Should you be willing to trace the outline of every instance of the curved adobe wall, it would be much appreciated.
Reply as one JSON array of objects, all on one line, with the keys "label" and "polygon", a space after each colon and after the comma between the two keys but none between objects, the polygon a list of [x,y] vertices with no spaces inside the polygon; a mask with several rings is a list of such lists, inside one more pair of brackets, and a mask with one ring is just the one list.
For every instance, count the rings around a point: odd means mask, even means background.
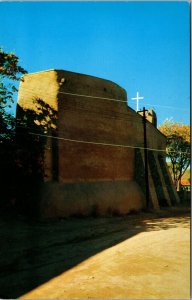
[{"label": "curved adobe wall", "polygon": [[[56,139],[47,138],[47,145],[45,149],[45,183],[42,188],[41,202],[42,213],[46,216],[64,216],[74,214],[104,214],[112,212],[125,214],[132,210],[141,209],[144,205],[144,195],[139,184],[135,182],[136,174],[139,170],[135,170],[135,149],[120,145],[139,146],[143,147],[143,131],[142,118],[127,106],[126,91],[113,82],[90,76],[57,70],[48,71],[25,75],[20,87],[18,104],[25,108],[35,109],[33,101],[36,97],[42,99],[57,111],[58,118],[57,129],[54,133]],[[165,139],[152,125],[148,123],[149,146],[164,148]],[[118,100],[114,101],[101,98],[110,98]]]}]

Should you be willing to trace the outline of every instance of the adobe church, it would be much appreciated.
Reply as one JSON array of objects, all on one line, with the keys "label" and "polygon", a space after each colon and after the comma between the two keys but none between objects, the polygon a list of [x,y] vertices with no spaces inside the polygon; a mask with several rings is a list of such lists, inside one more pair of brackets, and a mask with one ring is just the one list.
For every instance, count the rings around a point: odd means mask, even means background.
[{"label": "adobe church", "polygon": [[[18,108],[34,110],[38,115],[38,110],[35,103],[36,99],[40,99],[55,111],[57,122],[52,122],[51,115],[47,119],[52,129],[52,134],[46,133],[42,136],[46,137],[46,144],[44,148],[44,183],[41,190],[41,214],[46,217],[59,217],[75,215],[91,215],[126,214],[132,211],[138,211],[146,207],[146,186],[145,173],[143,119],[142,113],[136,112],[127,105],[127,96],[125,90],[113,82],[95,77],[61,70],[49,70],[35,73],[24,75],[20,84],[18,99]],[[147,144],[148,152],[148,171],[150,207],[156,209],[165,206],[172,206],[179,201],[165,161],[165,151],[160,151],[166,149],[166,138],[156,127],[156,114],[152,111],[148,111],[146,125]],[[17,108],[17,117],[22,119],[22,116]]]}]

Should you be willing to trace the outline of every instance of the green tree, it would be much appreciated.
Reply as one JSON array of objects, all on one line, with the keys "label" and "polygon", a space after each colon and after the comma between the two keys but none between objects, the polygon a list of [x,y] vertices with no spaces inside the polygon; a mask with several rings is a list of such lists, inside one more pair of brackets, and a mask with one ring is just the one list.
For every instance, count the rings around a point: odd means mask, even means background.
[{"label": "green tree", "polygon": [[14,130],[15,120],[12,114],[11,114],[7,111],[10,110],[14,101],[13,97],[14,97],[15,92],[17,92],[17,88],[15,86],[15,82],[19,80],[22,74],[28,73],[19,65],[19,58],[13,53],[9,53],[5,52],[1,47],[0,49],[0,139],[6,139],[11,138]]},{"label": "green tree", "polygon": [[167,137],[167,157],[170,162],[172,173],[173,180],[176,188],[179,190],[181,185],[181,179],[183,175],[190,165],[191,158],[190,153],[191,146],[190,143],[190,127],[189,125],[185,125],[181,123],[176,122],[172,119],[167,119],[163,124],[159,126],[159,130]]},{"label": "green tree", "polygon": [[[23,110],[18,104],[17,109],[17,121],[9,112],[12,106],[14,99],[14,93],[17,92],[16,83],[20,79],[21,75],[27,72],[20,66],[18,57],[12,53],[5,53],[0,47],[0,180],[1,184],[0,195],[0,212],[5,212],[22,213],[29,216],[33,216],[38,215],[40,192],[44,177],[44,150],[47,140],[46,134],[52,135],[56,134],[56,125],[57,119],[56,112],[47,104],[41,99],[34,99],[34,110]],[[52,147],[55,148],[55,138],[52,142]]]},{"label": "green tree", "polygon": [[0,200],[1,212],[3,207],[9,206],[14,196],[15,192],[17,174],[16,151],[17,153],[15,130],[16,121],[13,115],[12,105],[14,101],[14,96],[17,91],[16,83],[20,78],[22,74],[27,73],[19,64],[19,60],[17,56],[13,53],[9,53],[4,51],[0,47],[0,179],[1,185],[0,196]]}]

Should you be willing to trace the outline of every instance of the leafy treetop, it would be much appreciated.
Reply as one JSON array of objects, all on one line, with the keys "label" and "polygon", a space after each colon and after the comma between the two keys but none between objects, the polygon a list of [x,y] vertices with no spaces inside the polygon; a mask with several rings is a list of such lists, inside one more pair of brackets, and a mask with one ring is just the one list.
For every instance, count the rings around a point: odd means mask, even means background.
[{"label": "leafy treetop", "polygon": [[178,136],[182,138],[185,141],[189,143],[190,143],[190,126],[182,123],[176,122],[172,119],[166,119],[164,123],[163,124],[159,126],[159,130],[167,137],[170,138],[173,136]]},{"label": "leafy treetop", "polygon": [[159,129],[166,137],[167,135],[167,156],[170,161],[172,170],[173,178],[175,185],[177,189],[180,189],[181,181],[181,179],[187,169],[190,165],[191,158],[190,155],[190,126],[178,122],[174,122],[174,120],[172,119],[167,119],[160,127],[159,125]]},{"label": "leafy treetop", "polygon": [[0,140],[9,138],[11,137],[14,130],[15,121],[13,117],[9,112],[8,114],[8,108],[10,109],[11,108],[14,101],[13,96],[14,98],[14,93],[18,90],[15,86],[14,81],[18,81],[20,79],[21,75],[27,73],[19,64],[19,58],[13,53],[6,53],[1,47],[0,49]]},{"label": "leafy treetop", "polygon": [[18,65],[19,61],[19,58],[13,53],[12,52],[8,53],[4,52],[2,48],[0,48],[0,74],[1,78],[6,77],[7,77],[12,80],[19,80],[20,78],[21,77],[17,75],[19,74],[23,74],[28,73],[22,67]]}]

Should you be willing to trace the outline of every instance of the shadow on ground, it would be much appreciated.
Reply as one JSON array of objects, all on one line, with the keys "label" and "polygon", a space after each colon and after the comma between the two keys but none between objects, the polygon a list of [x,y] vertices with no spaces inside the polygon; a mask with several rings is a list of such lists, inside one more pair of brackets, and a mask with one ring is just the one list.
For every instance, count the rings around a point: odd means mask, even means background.
[{"label": "shadow on ground", "polygon": [[189,223],[190,213],[182,213],[182,215],[163,217],[158,215],[144,213],[137,215],[131,215],[124,217],[94,218],[79,218],[61,219],[56,221],[42,222],[30,222],[26,220],[6,218],[1,218],[0,222],[1,234],[0,267],[0,298],[17,298],[44,283],[66,271],[90,257],[131,237],[141,232],[159,230],[164,230],[180,226],[189,227]]}]

